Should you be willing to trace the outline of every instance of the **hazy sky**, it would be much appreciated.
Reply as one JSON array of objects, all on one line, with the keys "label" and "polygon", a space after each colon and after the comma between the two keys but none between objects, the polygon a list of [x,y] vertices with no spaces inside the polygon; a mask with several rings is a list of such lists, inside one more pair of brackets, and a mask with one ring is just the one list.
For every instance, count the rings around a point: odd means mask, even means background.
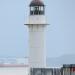
[{"label": "hazy sky", "polygon": [[[24,23],[26,23],[26,20],[28,16],[26,16],[30,13],[28,13],[29,7],[28,9],[29,2],[32,0],[0,0],[0,57],[24,57],[28,55],[28,30],[26,26],[24,26]],[[47,45],[47,56],[52,57],[56,57],[60,56],[64,54],[73,54],[71,53],[75,54],[75,0],[44,0],[44,2],[46,5],[46,12],[47,22],[52,25],[49,25],[46,30],[47,31],[46,37],[47,43],[46,41]]]}]

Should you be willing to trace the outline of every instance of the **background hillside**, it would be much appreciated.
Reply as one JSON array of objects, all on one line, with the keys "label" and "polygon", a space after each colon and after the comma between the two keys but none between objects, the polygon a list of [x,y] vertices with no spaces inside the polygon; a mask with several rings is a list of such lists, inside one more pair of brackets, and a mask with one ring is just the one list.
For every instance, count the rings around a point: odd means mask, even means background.
[{"label": "background hillside", "polygon": [[54,58],[49,58],[48,56],[47,61],[47,66],[50,67],[48,66],[53,67],[59,67],[63,65],[64,64],[75,64],[75,55],[71,54],[72,55],[64,55],[60,57]]}]

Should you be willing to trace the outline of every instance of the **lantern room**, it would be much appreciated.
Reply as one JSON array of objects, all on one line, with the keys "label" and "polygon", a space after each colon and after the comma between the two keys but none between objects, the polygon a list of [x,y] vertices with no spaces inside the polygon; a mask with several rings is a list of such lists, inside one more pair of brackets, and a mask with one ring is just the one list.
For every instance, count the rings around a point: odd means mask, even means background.
[{"label": "lantern room", "polygon": [[30,4],[30,15],[44,15],[45,13],[45,7],[44,3],[40,0],[32,0]]}]

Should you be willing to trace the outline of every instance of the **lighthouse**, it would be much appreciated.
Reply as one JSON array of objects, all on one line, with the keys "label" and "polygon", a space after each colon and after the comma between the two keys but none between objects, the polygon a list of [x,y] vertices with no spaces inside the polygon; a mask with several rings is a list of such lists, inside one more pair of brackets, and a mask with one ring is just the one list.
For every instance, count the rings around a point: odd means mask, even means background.
[{"label": "lighthouse", "polygon": [[46,44],[45,40],[46,42],[45,37],[45,30],[47,25],[45,15],[45,6],[42,0],[32,0],[29,6],[30,9],[29,12],[30,10],[29,14],[28,23],[24,24],[28,26],[29,32],[29,64],[30,68],[45,68],[46,66],[46,45],[44,44]]}]

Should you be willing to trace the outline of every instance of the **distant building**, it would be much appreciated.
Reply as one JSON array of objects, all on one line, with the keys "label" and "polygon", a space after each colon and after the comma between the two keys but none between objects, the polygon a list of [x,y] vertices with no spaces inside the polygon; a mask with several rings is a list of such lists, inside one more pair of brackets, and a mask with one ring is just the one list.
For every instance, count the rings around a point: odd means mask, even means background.
[{"label": "distant building", "polygon": [[31,75],[61,75],[61,72],[60,68],[32,68],[30,71]]},{"label": "distant building", "polygon": [[50,68],[31,68],[30,73],[32,75],[54,75],[52,74],[53,72],[51,71],[54,71]]},{"label": "distant building", "polygon": [[62,68],[63,72],[63,75],[75,75],[75,64],[64,64]]},{"label": "distant building", "polygon": [[13,58],[7,57],[9,58],[0,58],[0,64],[4,64],[2,65],[7,64],[13,64],[11,65],[15,64],[20,65],[18,64],[24,65],[28,65],[28,57],[18,58]]},{"label": "distant building", "polygon": [[30,72],[31,74],[32,75],[75,75],[75,64],[64,64],[63,67],[59,68],[31,68]]},{"label": "distant building", "polygon": [[61,75],[61,71],[60,68],[54,68],[52,72],[52,75]]}]

